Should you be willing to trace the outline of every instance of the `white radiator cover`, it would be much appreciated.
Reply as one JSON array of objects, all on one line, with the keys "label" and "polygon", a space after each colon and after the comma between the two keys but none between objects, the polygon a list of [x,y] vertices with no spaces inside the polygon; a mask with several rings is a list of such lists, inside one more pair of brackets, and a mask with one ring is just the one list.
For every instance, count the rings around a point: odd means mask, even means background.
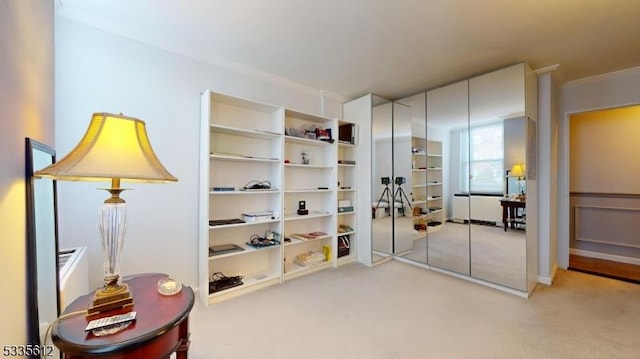
[{"label": "white radiator cover", "polygon": [[502,209],[499,201],[501,197],[493,196],[477,196],[471,195],[470,197],[466,196],[454,196],[453,200],[452,219],[454,221],[468,221],[470,210],[473,215],[472,220],[494,222],[498,225],[502,225]]},{"label": "white radiator cover", "polygon": [[67,261],[59,268],[60,284],[60,308],[63,310],[73,301],[80,296],[89,293],[89,287],[88,270],[87,247],[79,247],[60,251],[62,253],[69,253],[59,255],[61,262],[64,256]]}]

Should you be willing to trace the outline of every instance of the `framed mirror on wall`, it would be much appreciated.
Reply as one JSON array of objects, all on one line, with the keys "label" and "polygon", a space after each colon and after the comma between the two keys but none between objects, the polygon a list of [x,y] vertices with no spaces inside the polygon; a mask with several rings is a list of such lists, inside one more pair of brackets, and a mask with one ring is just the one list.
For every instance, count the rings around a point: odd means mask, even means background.
[{"label": "framed mirror on wall", "polygon": [[25,138],[25,145],[26,214],[27,226],[26,250],[27,278],[27,317],[28,343],[34,345],[43,344],[47,328],[60,315],[60,281],[58,267],[58,241],[56,181],[48,179],[34,177],[34,172],[54,163],[56,159],[55,150],[31,138]]}]

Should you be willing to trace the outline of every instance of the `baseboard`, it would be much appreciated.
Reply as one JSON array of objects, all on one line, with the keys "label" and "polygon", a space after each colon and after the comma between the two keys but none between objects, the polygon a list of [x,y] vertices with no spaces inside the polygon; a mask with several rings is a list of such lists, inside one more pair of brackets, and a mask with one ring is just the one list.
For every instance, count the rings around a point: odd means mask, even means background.
[{"label": "baseboard", "polygon": [[640,258],[636,258],[623,256],[614,255],[577,249],[570,249],[570,254],[572,254],[587,257],[600,259],[636,265],[640,265]]},{"label": "baseboard", "polygon": [[412,260],[402,257],[395,257],[394,255],[393,259],[401,262],[406,263],[422,268],[429,270],[431,269],[431,266],[428,265],[423,263]]},{"label": "baseboard", "polygon": [[464,280],[485,286],[524,298],[529,298],[530,293],[517,290],[512,288],[506,287],[493,283],[485,281],[464,275],[458,273],[435,267],[431,266],[430,270],[447,275],[448,275]]},{"label": "baseboard", "polygon": [[538,276],[538,283],[543,284],[550,286],[552,285],[556,275],[558,268],[558,267],[555,263],[551,274],[551,275],[547,277],[548,276]]}]

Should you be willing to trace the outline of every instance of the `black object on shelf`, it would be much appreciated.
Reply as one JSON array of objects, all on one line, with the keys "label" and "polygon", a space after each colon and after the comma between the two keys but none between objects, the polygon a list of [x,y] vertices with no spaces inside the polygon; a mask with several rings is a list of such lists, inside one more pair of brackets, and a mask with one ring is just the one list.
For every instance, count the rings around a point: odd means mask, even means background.
[{"label": "black object on shelf", "polygon": [[225,276],[222,272],[216,272],[211,276],[209,284],[209,293],[212,293],[239,286],[243,284],[242,280],[242,276],[233,276],[229,277]]},{"label": "black object on shelf", "polygon": [[306,207],[306,201],[302,200],[298,202],[298,204],[299,206],[297,211],[298,215],[308,215],[309,212],[307,208]]},{"label": "black object on shelf", "polygon": [[355,134],[356,136],[355,124],[344,124],[339,126],[338,131],[338,137],[339,141],[352,144],[355,144]]},{"label": "black object on shelf", "polygon": [[235,187],[212,187],[211,189],[215,192],[220,192],[235,191]]},{"label": "black object on shelf", "polygon": [[338,251],[337,255],[338,257],[342,257],[348,255],[349,255],[350,249],[350,239],[349,235],[341,235],[339,236],[338,237]]},{"label": "black object on shelf", "polygon": [[209,220],[209,225],[212,226],[224,225],[233,224],[237,224],[246,223],[245,221],[237,218],[234,218],[230,219],[223,219],[213,220]]},{"label": "black object on shelf", "polygon": [[216,245],[209,247],[209,256],[213,256],[234,252],[241,251],[245,250],[243,248],[237,245],[233,244],[224,244],[222,245]]}]

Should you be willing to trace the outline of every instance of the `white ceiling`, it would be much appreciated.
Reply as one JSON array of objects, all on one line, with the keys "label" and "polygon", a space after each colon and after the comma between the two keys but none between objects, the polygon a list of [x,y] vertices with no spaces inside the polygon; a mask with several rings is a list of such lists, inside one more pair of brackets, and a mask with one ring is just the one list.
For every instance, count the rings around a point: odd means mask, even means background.
[{"label": "white ceiling", "polygon": [[296,84],[349,98],[372,92],[392,100],[525,60],[535,69],[560,64],[554,75],[559,83],[614,71],[640,66],[640,0],[315,0],[58,0],[57,11],[64,16],[113,32],[233,69],[290,81]]}]

